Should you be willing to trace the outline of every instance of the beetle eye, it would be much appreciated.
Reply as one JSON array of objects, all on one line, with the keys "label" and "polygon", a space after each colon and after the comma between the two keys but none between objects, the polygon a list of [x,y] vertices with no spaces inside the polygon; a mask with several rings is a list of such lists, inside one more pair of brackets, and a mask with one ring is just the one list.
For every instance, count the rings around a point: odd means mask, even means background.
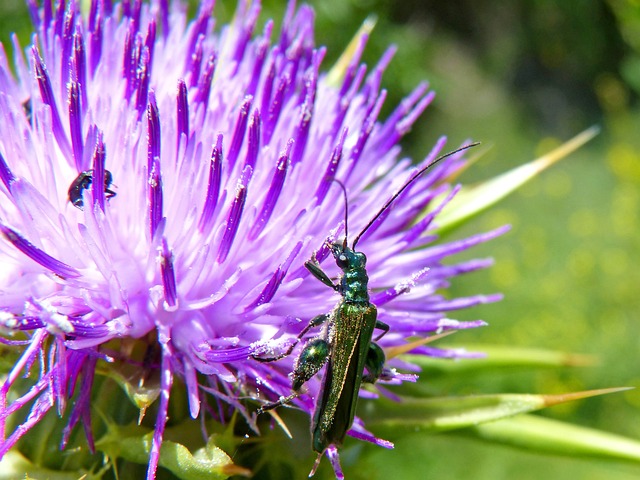
[{"label": "beetle eye", "polygon": [[348,257],[344,254],[341,254],[336,257],[336,263],[339,268],[344,269],[348,267],[349,265]]}]

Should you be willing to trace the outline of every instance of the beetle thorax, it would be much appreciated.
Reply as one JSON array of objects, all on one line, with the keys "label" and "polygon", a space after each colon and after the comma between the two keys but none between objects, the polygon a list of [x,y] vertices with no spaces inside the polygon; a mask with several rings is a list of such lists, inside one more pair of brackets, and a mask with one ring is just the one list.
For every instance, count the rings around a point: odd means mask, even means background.
[{"label": "beetle thorax", "polygon": [[340,288],[345,302],[350,303],[369,304],[368,283],[368,276],[366,270],[366,256],[360,252],[355,252],[348,247],[344,248],[342,244],[337,244],[331,249],[337,264],[343,271],[343,275],[340,282]]}]

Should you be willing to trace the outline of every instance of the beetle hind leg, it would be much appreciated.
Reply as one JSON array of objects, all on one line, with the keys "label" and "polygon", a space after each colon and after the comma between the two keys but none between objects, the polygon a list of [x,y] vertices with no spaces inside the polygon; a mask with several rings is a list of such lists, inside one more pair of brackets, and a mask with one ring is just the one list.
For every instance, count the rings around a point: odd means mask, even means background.
[{"label": "beetle hind leg", "polygon": [[370,342],[365,362],[365,366],[368,373],[363,375],[362,381],[366,383],[375,383],[382,375],[384,366],[386,359],[384,352],[380,346],[373,342]]},{"label": "beetle hind leg", "polygon": [[299,392],[295,392],[290,395],[285,397],[281,397],[277,402],[268,403],[262,406],[257,410],[257,414],[260,415],[268,411],[290,403],[293,400],[301,394]]}]

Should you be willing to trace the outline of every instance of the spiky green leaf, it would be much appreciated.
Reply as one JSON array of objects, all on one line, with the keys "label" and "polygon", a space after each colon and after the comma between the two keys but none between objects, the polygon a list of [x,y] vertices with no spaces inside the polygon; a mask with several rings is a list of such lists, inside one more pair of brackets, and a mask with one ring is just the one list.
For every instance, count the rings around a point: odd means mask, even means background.
[{"label": "spiky green leaf", "polygon": [[[498,368],[542,368],[575,367],[592,365],[596,363],[596,358],[587,355],[577,354],[541,349],[495,345],[472,345],[465,344],[464,350],[468,351],[481,352],[485,354],[484,358],[464,359],[445,359],[415,355],[406,355],[404,358],[411,363],[421,366],[424,370],[431,371],[445,372],[451,374],[491,370]],[[450,350],[461,348],[450,345],[439,345]]]},{"label": "spiky green leaf", "polygon": [[571,153],[591,139],[599,132],[599,127],[591,127],[542,157],[513,169],[480,184],[463,187],[449,204],[445,206],[438,216],[438,225],[436,232],[441,234],[449,231],[489,208],[513,192],[550,166],[554,164]]},{"label": "spiky green leaf", "polygon": [[533,415],[524,415],[479,425],[469,428],[471,433],[485,440],[504,444],[542,453],[548,453],[560,455],[597,457],[640,462],[640,442],[614,434]]},{"label": "spiky green leaf", "polygon": [[399,431],[416,432],[416,431],[437,432],[465,428],[533,411],[574,400],[626,390],[626,388],[613,388],[554,395],[512,394],[481,395],[475,396],[428,398],[405,398],[399,403],[387,401],[380,401],[375,409],[375,414],[367,419],[367,424],[375,424],[384,430],[391,429],[395,434]]}]

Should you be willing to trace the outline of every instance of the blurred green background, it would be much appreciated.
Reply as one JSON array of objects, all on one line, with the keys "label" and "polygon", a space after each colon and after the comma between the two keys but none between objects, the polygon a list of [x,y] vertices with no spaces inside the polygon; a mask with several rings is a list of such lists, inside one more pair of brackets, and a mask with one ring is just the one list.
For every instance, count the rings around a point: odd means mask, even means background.
[{"label": "blurred green background", "polygon": [[[324,69],[329,69],[367,15],[376,14],[378,21],[364,59],[372,66],[391,42],[399,49],[383,81],[389,92],[387,112],[422,80],[428,80],[438,96],[403,142],[406,154],[421,160],[441,134],[449,135],[451,148],[467,139],[480,140],[490,150],[461,178],[465,182],[481,181],[539,156],[588,127],[598,125],[603,129],[598,138],[453,235],[459,237],[510,222],[513,231],[475,250],[470,257],[494,256],[496,263],[492,269],[455,280],[450,295],[503,292],[505,301],[456,314],[459,319],[483,318],[490,327],[457,334],[449,345],[497,345],[541,348],[594,355],[599,362],[589,367],[540,370],[505,369],[457,383],[438,378],[438,392],[452,395],[509,392],[556,393],[606,387],[639,385],[640,259],[640,2],[629,0],[412,1],[374,0],[312,0],[317,15],[316,41],[329,47]],[[415,435],[393,438],[397,449],[390,451],[348,440],[342,457],[348,479],[426,478],[433,479],[639,479],[640,467],[620,463],[546,456],[486,443],[459,434]],[[640,439],[640,391],[635,390],[550,408],[543,415]],[[31,27],[22,0],[1,0],[0,5],[0,39],[8,51],[9,32],[16,31],[26,46]],[[281,19],[286,1],[264,1],[264,18]],[[293,455],[297,447],[285,439],[274,450],[274,455]],[[220,18],[230,18],[236,2],[219,2],[216,8]],[[306,419],[300,418],[299,438],[306,435]],[[318,477],[332,478],[325,461]]]}]

